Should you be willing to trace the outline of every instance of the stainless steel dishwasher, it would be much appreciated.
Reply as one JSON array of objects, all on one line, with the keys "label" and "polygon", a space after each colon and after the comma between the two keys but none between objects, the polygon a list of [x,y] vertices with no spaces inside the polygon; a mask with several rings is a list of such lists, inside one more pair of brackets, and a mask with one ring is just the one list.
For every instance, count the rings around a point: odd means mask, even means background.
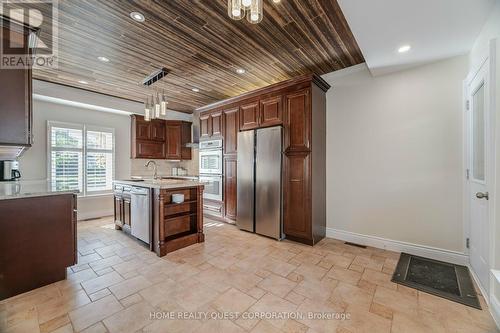
[{"label": "stainless steel dishwasher", "polygon": [[151,228],[151,194],[149,188],[137,187],[133,186],[131,192],[131,235],[149,244],[150,244]]}]

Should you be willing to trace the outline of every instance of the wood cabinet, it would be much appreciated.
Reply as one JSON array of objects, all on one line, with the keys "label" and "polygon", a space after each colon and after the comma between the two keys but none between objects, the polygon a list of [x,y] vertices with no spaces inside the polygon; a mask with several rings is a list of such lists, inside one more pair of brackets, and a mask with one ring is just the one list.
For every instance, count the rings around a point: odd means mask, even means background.
[{"label": "wood cabinet", "polygon": [[309,74],[235,97],[199,109],[202,138],[204,132],[211,137],[212,129],[211,114],[223,109],[224,169],[224,200],[221,210],[226,219],[233,219],[237,217],[237,199],[236,195],[237,181],[237,134],[241,131],[273,126],[283,126],[283,160],[282,171],[283,225],[286,238],[308,244],[313,245],[326,236],[326,227],[326,93],[331,86],[318,76]]},{"label": "wood cabinet", "polygon": [[220,111],[218,111],[211,114],[211,126],[212,130],[211,132],[211,136],[217,136],[215,137],[222,136],[222,112]]},{"label": "wood cabinet", "polygon": [[231,157],[229,158],[225,158],[224,163],[224,196],[225,198],[224,203],[224,207],[225,217],[231,219],[235,220],[237,217],[237,157]]},{"label": "wood cabinet", "polygon": [[138,117],[134,117],[135,121],[136,131],[136,139],[141,140],[150,140],[151,138],[151,129],[150,122],[148,122]]},{"label": "wood cabinet", "polygon": [[177,159],[181,160],[181,125],[177,123],[169,122],[166,127],[167,131],[167,142],[166,146],[167,148],[166,158],[175,160]]},{"label": "wood cabinet", "polygon": [[200,138],[209,138],[212,134],[212,128],[211,123],[212,125],[210,114],[203,114],[205,115],[200,115]]},{"label": "wood cabinet", "polygon": [[173,160],[188,160],[192,159],[191,148],[185,146],[191,141],[191,128],[192,124],[190,122],[180,121],[166,121],[166,145],[167,149],[166,158]]},{"label": "wood cabinet", "polygon": [[284,225],[284,233],[289,236],[309,239],[312,232],[311,228],[310,213],[310,153],[306,152],[301,153],[285,154],[283,159],[284,181],[283,187],[284,203],[284,221],[287,221]]},{"label": "wood cabinet", "polygon": [[166,138],[166,131],[165,133],[166,126],[165,121],[161,120],[152,120],[154,121],[150,121],[151,135],[151,140],[155,141],[164,142]]},{"label": "wood cabinet", "polygon": [[60,194],[4,200],[0,200],[0,214],[1,218],[0,231],[0,301],[7,298],[65,279],[67,274],[67,267],[77,264],[77,230],[76,221],[77,199],[75,194]]},{"label": "wood cabinet", "polygon": [[311,130],[311,116],[310,87],[296,92],[290,93],[285,96],[285,110],[284,145],[285,143],[284,149],[286,152],[291,151],[306,151],[310,150]]},{"label": "wood cabinet", "polygon": [[130,196],[126,197],[126,195],[123,199],[123,208],[122,213],[123,221],[123,225],[128,226],[129,229],[131,226],[131,198]]},{"label": "wood cabinet", "polygon": [[233,109],[223,110],[223,134],[224,142],[223,140],[224,150],[224,155],[237,155],[237,142],[239,129],[238,108],[231,108]]},{"label": "wood cabinet", "polygon": [[[32,89],[32,68],[0,68],[0,79],[2,83],[2,87],[0,91],[0,145],[2,153],[2,158],[7,158],[14,159],[31,146],[33,142]],[[29,42],[29,35],[30,29],[0,17],[1,27],[1,42],[4,47],[3,51],[3,55],[13,54],[13,58],[23,52],[30,55],[32,50],[28,48]],[[9,53],[13,48],[17,48],[13,53]]]},{"label": "wood cabinet", "polygon": [[267,127],[281,125],[283,122],[282,99],[281,95],[271,97],[260,100],[260,108],[259,127]]},{"label": "wood cabinet", "polygon": [[115,191],[114,196],[114,211],[115,229],[123,229],[128,232],[130,232],[131,226],[131,199],[130,190],[126,191],[118,192]]},{"label": "wood cabinet", "polygon": [[132,158],[162,159],[181,160],[189,160],[192,158],[191,153],[191,148],[186,146],[191,140],[191,123],[182,121],[168,121],[157,119],[150,121],[145,121],[143,116],[133,115],[131,125],[131,154]]},{"label": "wood cabinet", "polygon": [[222,111],[216,110],[209,113],[205,113],[200,116],[200,138],[221,137],[223,132],[222,123],[223,123],[222,118]]},{"label": "wood cabinet", "polygon": [[114,215],[115,225],[119,227],[120,228],[122,227],[124,223],[123,210],[123,199],[122,195],[119,195],[115,194],[114,197]]},{"label": "wood cabinet", "polygon": [[259,127],[259,100],[242,104],[240,107],[240,117],[239,115],[240,123],[240,131],[255,129]]}]

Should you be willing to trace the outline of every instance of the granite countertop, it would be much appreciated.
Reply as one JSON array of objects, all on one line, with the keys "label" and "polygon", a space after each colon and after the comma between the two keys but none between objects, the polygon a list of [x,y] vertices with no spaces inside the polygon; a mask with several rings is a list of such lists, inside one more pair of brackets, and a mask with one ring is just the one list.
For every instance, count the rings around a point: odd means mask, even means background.
[{"label": "granite countertop", "polygon": [[16,181],[0,182],[0,200],[16,199],[25,198],[47,196],[67,194],[74,194],[80,192],[73,190],[69,190],[64,191],[52,190],[49,182],[44,180],[42,181]]},{"label": "granite countertop", "polygon": [[150,179],[146,179],[141,181],[133,180],[117,180],[112,183],[116,184],[134,186],[141,187],[161,189],[173,189],[178,188],[193,187],[202,186],[205,184],[195,180],[185,179],[162,179],[154,180]]}]

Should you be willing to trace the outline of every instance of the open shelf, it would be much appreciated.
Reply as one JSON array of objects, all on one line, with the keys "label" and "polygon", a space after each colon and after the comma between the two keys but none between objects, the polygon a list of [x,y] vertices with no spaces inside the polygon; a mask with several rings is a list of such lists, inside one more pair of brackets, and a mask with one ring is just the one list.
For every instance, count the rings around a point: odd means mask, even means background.
[{"label": "open shelf", "polygon": [[168,223],[169,220],[177,219],[177,218],[185,216],[193,216],[197,214],[196,212],[183,212],[181,213],[165,215],[165,223]]},{"label": "open shelf", "polygon": [[163,205],[166,207],[179,206],[177,205],[190,204],[195,203],[198,201],[195,199],[193,200],[188,200],[181,203],[170,203]]}]

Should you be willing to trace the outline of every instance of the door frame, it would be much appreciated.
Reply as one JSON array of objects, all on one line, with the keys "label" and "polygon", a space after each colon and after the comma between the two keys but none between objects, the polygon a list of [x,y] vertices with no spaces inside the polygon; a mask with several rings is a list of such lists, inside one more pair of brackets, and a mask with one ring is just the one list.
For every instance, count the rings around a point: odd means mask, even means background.
[{"label": "door frame", "polygon": [[[496,40],[490,40],[488,50],[482,55],[482,59],[478,66],[471,69],[469,73],[463,82],[463,176],[463,216],[464,252],[468,258],[468,267],[484,297],[489,307],[490,303],[490,297],[493,293],[494,283],[495,278],[491,272],[496,261],[495,252],[495,229],[496,223],[495,219],[496,181],[496,160],[495,156],[496,148],[496,106],[495,102],[496,86],[495,76],[496,70]],[[466,240],[471,236],[471,228],[470,183],[467,177],[469,171],[470,151],[469,152],[470,143],[471,123],[469,119],[469,111],[467,108],[469,94],[468,87],[473,80],[482,70],[485,70],[488,84],[488,105],[487,103],[489,121],[486,139],[490,142],[487,153],[486,166],[488,181],[487,187],[490,197],[488,209],[489,249],[489,269],[490,275],[489,279],[490,283],[489,287],[490,293],[486,293],[477,276],[470,264],[470,252],[466,245]]]}]

